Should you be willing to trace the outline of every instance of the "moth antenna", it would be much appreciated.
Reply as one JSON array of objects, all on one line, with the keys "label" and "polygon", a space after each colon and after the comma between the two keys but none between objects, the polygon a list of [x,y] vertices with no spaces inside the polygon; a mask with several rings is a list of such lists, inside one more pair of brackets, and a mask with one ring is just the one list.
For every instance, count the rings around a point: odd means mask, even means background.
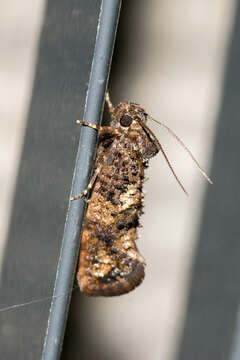
[{"label": "moth antenna", "polygon": [[147,117],[147,118],[155,122],[167,130],[178,142],[184,149],[189,155],[197,166],[199,170],[201,173],[210,184],[213,184],[212,180],[209,177],[200,165],[196,159],[193,155],[192,153],[187,147],[181,139],[171,130],[168,126],[161,122],[156,120],[150,116]]},{"label": "moth antenna", "polygon": [[189,194],[188,193],[184,187],[180,180],[176,174],[168,158],[161,144],[159,144],[160,146],[160,150],[162,153],[170,169],[176,180],[184,192],[188,197]]},{"label": "moth antenna", "polygon": [[184,192],[187,196],[189,195],[185,189],[183,185],[178,177],[175,172],[164,150],[162,146],[159,142],[155,135],[149,127],[143,122],[139,120],[140,123],[145,130],[153,137],[154,141],[157,146],[158,150],[160,150],[162,153],[170,169],[178,183]]}]

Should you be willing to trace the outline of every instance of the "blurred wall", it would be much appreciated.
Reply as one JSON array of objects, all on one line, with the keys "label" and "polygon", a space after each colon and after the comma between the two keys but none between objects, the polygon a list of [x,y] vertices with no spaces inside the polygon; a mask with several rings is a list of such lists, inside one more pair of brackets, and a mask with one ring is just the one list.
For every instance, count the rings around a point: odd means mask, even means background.
[{"label": "blurred wall", "polygon": [[38,41],[41,28],[44,11],[45,1],[41,0],[16,2],[12,0],[1,1],[0,8],[0,72],[0,114],[1,118],[0,125],[0,178],[1,190],[0,213],[0,261],[8,227],[11,205],[18,166],[18,162],[20,158],[26,118],[31,97],[32,84],[38,47]]}]

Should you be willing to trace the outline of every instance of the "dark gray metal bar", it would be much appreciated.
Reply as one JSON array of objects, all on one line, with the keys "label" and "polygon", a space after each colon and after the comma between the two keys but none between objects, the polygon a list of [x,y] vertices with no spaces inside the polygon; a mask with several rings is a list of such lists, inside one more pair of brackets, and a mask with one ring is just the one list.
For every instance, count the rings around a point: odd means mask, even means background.
[{"label": "dark gray metal bar", "polygon": [[[57,270],[54,292],[50,312],[43,352],[42,359],[47,360],[52,360],[59,359],[63,340],[74,275],[79,246],[79,236],[84,214],[85,206],[84,200],[80,199],[69,203],[69,208],[64,231],[62,247]],[[94,54],[89,84],[84,115],[84,121],[96,124],[100,123],[103,109],[104,99],[109,73],[119,13],[121,5],[121,0],[102,0],[102,4],[100,13]],[[72,194],[75,195],[80,193],[87,187],[90,177],[97,139],[97,132],[91,128],[83,127],[81,131],[80,140],[72,186]]]}]

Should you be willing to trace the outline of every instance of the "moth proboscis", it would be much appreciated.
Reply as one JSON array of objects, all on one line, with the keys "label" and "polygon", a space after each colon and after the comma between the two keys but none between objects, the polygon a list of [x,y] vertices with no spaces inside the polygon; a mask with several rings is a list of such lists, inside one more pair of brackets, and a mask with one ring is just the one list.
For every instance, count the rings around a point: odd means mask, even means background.
[{"label": "moth proboscis", "polygon": [[141,283],[144,277],[145,260],[140,254],[136,246],[137,230],[143,206],[143,194],[142,190],[144,179],[144,170],[148,165],[149,159],[161,151],[177,181],[183,190],[187,194],[185,189],[175,173],[162,146],[154,134],[146,124],[147,120],[155,121],[171,133],[190,155],[199,168],[201,172],[210,183],[212,182],[185,145],[167,126],[154,119],[138,104],[131,102],[121,102],[115,108],[111,103],[108,92],[106,94],[106,100],[111,117],[110,126],[97,126],[77,119],[77,123],[97,129],[99,136],[99,140],[95,164],[92,177],[88,186],[81,194],[71,198],[73,201],[89,194],[88,207],[82,228],[82,234],[77,278],[82,294],[90,296],[113,296],[128,293]]}]

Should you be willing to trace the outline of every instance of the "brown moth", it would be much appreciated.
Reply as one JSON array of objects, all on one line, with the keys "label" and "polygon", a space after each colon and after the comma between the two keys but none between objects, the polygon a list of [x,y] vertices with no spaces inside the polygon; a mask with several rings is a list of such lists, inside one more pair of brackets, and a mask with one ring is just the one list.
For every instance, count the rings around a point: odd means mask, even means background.
[{"label": "brown moth", "polygon": [[[153,120],[140,105],[130,102],[122,102],[114,108],[107,92],[106,99],[111,116],[111,126],[98,126],[77,120],[78,123],[97,129],[99,133],[99,140],[96,159],[92,177],[88,187],[85,191],[70,200],[76,200],[91,193],[88,202],[88,207],[82,229],[79,264],[77,278],[82,294],[90,296],[113,296],[128,293],[141,283],[144,277],[145,260],[140,254],[136,246],[137,230],[143,206],[143,194],[142,190],[144,179],[144,170],[148,165],[149,159],[156,155],[160,150],[163,154],[175,177],[182,188],[186,192],[176,175],[166,156],[165,152],[156,137],[146,124],[148,119]],[[195,161],[192,155],[179,138],[167,127],[163,123],[158,123],[170,131]],[[205,177],[211,182],[204,171],[200,168]]]}]

